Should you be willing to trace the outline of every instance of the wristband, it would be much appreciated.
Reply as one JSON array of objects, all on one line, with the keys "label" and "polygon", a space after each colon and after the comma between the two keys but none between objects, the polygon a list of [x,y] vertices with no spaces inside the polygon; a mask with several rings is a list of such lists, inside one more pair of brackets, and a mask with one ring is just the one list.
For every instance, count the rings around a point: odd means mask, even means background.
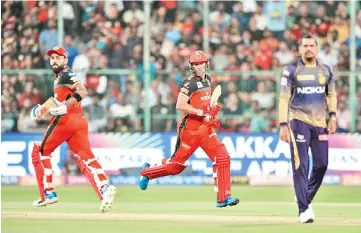
[{"label": "wristband", "polygon": [[336,113],[334,112],[330,112],[329,115],[331,118],[332,116],[336,117]]},{"label": "wristband", "polygon": [[288,123],[284,122],[282,122],[281,121],[280,126],[288,126]]},{"label": "wristband", "polygon": [[73,97],[78,101],[76,102],[80,102],[82,99],[82,98],[79,94],[75,92],[72,96]]},{"label": "wristband", "polygon": [[199,109],[198,110],[197,115],[199,116],[203,116],[203,110]]}]

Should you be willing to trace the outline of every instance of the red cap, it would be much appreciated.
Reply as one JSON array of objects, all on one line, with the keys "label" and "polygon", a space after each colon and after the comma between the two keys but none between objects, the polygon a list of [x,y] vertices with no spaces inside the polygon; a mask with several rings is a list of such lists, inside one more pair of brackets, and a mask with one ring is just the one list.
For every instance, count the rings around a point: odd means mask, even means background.
[{"label": "red cap", "polygon": [[195,63],[208,62],[208,58],[206,54],[202,51],[198,50],[199,51],[195,51],[190,54],[189,63],[191,64]]},{"label": "red cap", "polygon": [[63,47],[57,46],[55,46],[55,47],[47,52],[47,55],[50,56],[51,56],[52,53],[55,53],[61,56],[67,57],[68,55],[66,51]]}]

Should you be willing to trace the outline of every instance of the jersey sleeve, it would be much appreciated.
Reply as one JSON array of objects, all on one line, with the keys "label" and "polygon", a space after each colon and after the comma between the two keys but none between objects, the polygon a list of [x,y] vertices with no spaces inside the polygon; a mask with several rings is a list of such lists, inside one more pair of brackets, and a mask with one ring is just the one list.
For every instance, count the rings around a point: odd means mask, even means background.
[{"label": "jersey sleeve", "polygon": [[292,64],[285,67],[282,73],[281,82],[280,94],[279,103],[278,110],[279,108],[279,121],[280,125],[286,125],[288,124],[289,104],[291,97],[295,70],[296,68],[294,64]]},{"label": "jersey sleeve", "polygon": [[189,98],[198,88],[195,82],[192,81],[192,79],[187,79],[183,81],[181,85],[180,92],[188,96]]},{"label": "jersey sleeve", "polygon": [[71,72],[63,72],[59,78],[57,85],[66,86],[70,88],[71,89],[73,89],[75,85],[78,81],[77,77],[76,77],[75,73]]},{"label": "jersey sleeve", "polygon": [[327,96],[326,97],[328,109],[330,115],[336,115],[337,105],[337,95],[336,91],[335,82],[333,78],[333,74],[331,68],[327,65],[324,64],[324,65],[327,69],[329,73],[329,77],[326,88],[326,92]]}]

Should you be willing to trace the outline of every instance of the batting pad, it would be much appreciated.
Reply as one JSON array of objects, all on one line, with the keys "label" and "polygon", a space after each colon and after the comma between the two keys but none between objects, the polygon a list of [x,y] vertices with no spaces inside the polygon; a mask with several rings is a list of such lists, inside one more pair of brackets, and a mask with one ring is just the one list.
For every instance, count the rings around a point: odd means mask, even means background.
[{"label": "batting pad", "polygon": [[215,158],[216,162],[216,167],[218,194],[218,202],[224,202],[227,196],[230,196],[231,192],[230,181],[230,157],[223,143],[216,147],[216,154]]},{"label": "batting pad", "polygon": [[141,171],[141,175],[150,178],[148,179],[153,179],[169,175],[175,175],[180,173],[188,166],[183,164],[174,162],[168,162],[162,165],[153,167],[148,167],[150,168]]},{"label": "batting pad", "polygon": [[[98,185],[100,182],[98,176],[99,175],[95,172],[92,172],[91,168],[92,169],[94,170],[94,168],[86,164],[85,163],[79,155],[76,155],[77,163],[79,167],[82,172],[87,178],[89,182],[93,188],[97,195],[100,200],[104,199],[103,198],[99,188]],[[102,170],[100,169],[96,169],[96,171],[101,171],[98,173],[102,174],[105,172],[101,173]],[[97,162],[94,158],[94,160],[90,162]],[[100,167],[101,169],[100,163],[98,167]],[[106,183],[108,183],[107,181]]]},{"label": "batting pad", "polygon": [[44,168],[41,162],[40,149],[40,145],[36,143],[35,142],[33,147],[32,154],[32,161],[34,168],[38,185],[39,193],[42,200],[45,200],[44,187]]}]

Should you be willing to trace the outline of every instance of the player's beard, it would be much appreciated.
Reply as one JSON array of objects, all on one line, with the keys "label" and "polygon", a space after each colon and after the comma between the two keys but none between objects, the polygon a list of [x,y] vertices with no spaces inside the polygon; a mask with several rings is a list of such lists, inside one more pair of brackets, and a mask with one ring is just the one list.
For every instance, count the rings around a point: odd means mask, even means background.
[{"label": "player's beard", "polygon": [[313,62],[315,58],[314,56],[310,57],[305,57],[305,60],[309,63]]},{"label": "player's beard", "polygon": [[58,65],[58,67],[52,67],[53,72],[56,74],[57,74],[63,70],[64,69],[64,65]]},{"label": "player's beard", "polygon": [[315,56],[311,53],[306,53],[304,57],[305,60],[309,63],[313,62],[315,58]]}]

